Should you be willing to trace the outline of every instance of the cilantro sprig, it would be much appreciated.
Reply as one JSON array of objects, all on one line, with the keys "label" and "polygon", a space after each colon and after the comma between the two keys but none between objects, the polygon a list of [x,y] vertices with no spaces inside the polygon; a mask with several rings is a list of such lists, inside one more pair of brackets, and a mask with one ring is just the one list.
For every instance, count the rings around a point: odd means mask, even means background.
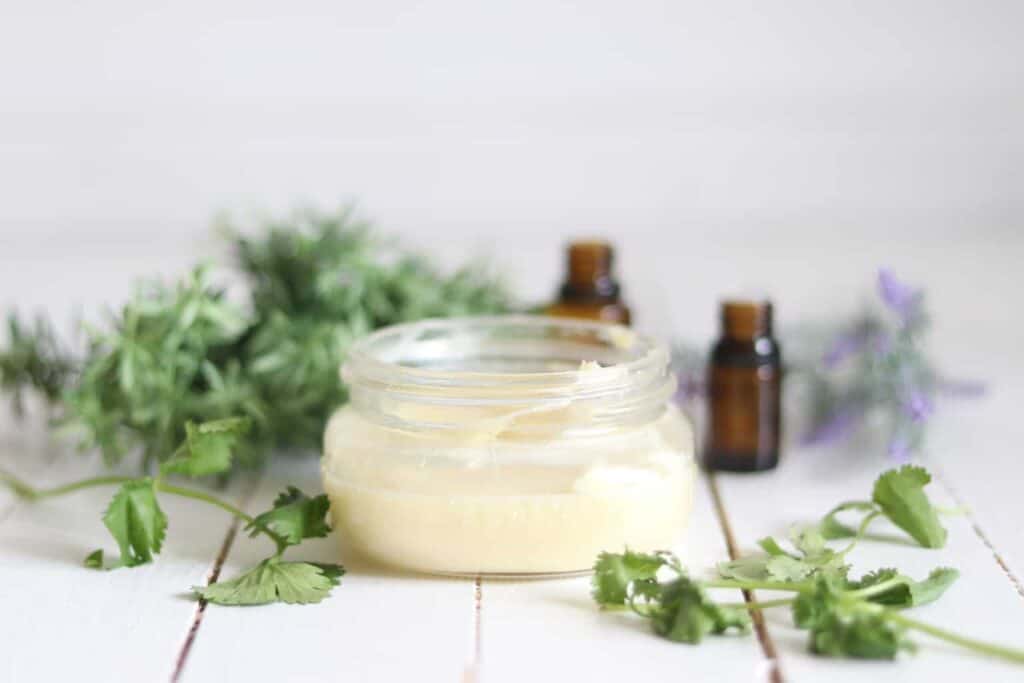
[{"label": "cilantro sprig", "polygon": [[102,549],[92,552],[84,560],[84,566],[95,569],[139,566],[150,562],[161,552],[168,528],[168,518],[159,503],[161,495],[175,495],[218,507],[245,523],[251,537],[263,535],[274,544],[274,552],[255,567],[232,579],[192,589],[202,600],[223,605],[251,605],[279,602],[299,604],[316,603],[328,596],[332,588],[338,585],[345,569],[340,565],[283,560],[285,551],[306,539],[325,537],[331,530],[325,518],[330,507],[326,495],[309,496],[291,486],[276,499],[271,509],[255,516],[204,490],[185,487],[169,482],[166,477],[178,475],[194,478],[223,474],[231,468],[234,450],[251,426],[250,420],[240,418],[226,418],[221,420],[185,424],[185,440],[159,467],[155,476],[128,477],[116,476],[97,477],[50,489],[38,490],[8,473],[0,471],[0,478],[22,497],[31,500],[48,498],[95,486],[115,485],[119,487],[103,515],[103,522],[119,548],[119,559],[107,564]]},{"label": "cilantro sprig", "polygon": [[[881,568],[852,580],[846,559],[875,518],[886,517],[926,548],[941,547],[948,536],[923,488],[931,478],[922,467],[905,467],[884,472],[875,484],[871,501],[855,501],[838,505],[817,525],[795,527],[789,535],[790,550],[771,536],[757,542],[764,552],[719,564],[716,579],[694,580],[672,553],[601,553],[594,566],[591,595],[603,609],[629,609],[651,622],[654,633],[676,642],[699,643],[707,636],[750,630],[750,611],[788,606],[795,626],[808,631],[808,650],[823,656],[893,660],[901,652],[916,651],[912,632],[924,633],[971,650],[1024,664],[1024,650],[976,640],[903,615],[904,610],[937,601],[959,577],[957,569],[938,567],[925,578],[917,581],[893,568]],[[718,603],[707,595],[709,588],[782,591],[793,596],[761,602]],[[853,510],[864,513],[856,529],[836,520],[837,514]],[[850,537],[851,541],[841,550],[828,547],[828,540]]]},{"label": "cilantro sprig", "polygon": [[[939,514],[926,495],[924,488],[931,480],[931,476],[923,467],[910,465],[884,472],[874,483],[871,501],[850,501],[839,504],[824,517],[819,528],[826,539],[862,536],[867,524],[883,515],[908,534],[920,545],[927,548],[940,548],[944,546],[948,534],[939,520]],[[866,513],[861,523],[862,529],[856,530],[839,522],[837,518],[838,514],[851,510]]]}]

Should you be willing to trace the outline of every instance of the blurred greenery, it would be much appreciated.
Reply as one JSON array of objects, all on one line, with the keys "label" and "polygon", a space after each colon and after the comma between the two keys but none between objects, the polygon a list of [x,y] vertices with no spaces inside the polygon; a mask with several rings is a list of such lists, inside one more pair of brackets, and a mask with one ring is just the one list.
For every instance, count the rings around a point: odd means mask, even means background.
[{"label": "blurred greenery", "polygon": [[240,415],[251,418],[254,427],[239,448],[240,463],[258,464],[273,450],[317,449],[328,414],[347,399],[338,370],[352,341],[379,327],[423,318],[503,312],[512,306],[506,288],[482,266],[473,264],[446,275],[432,260],[381,237],[346,211],[329,213],[306,210],[265,224],[252,236],[232,224],[223,226],[232,245],[235,264],[248,281],[249,305],[234,305],[200,265],[174,285],[146,282],[113,318],[87,329],[88,345],[77,357],[61,347],[50,323],[40,317],[31,328],[12,313],[9,322],[9,344],[0,351],[0,386],[21,407],[27,390],[35,390],[56,408],[58,422],[78,428],[83,448],[98,448],[108,463],[117,463],[131,453],[140,453],[145,468],[168,457],[185,436],[185,424]]}]

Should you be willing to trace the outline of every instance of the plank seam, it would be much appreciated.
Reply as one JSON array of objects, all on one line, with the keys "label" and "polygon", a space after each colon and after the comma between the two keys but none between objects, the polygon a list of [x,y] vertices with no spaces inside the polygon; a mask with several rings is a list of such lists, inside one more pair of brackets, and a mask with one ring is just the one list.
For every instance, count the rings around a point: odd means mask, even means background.
[{"label": "plank seam", "polygon": [[[175,666],[170,679],[170,683],[178,683],[181,679],[188,658],[204,617],[208,603],[205,599],[199,598],[197,605],[185,639],[179,651],[175,661]],[[240,524],[240,520],[234,516],[215,559],[207,576],[207,585],[215,583],[218,579],[235,540]],[[255,492],[259,478],[256,478],[243,494],[241,502],[243,508]]]},{"label": "plank seam", "polygon": [[1020,597],[1024,599],[1024,583],[1011,569],[1009,565],[995,547],[987,534],[982,528],[970,506],[966,505],[955,488],[950,485],[947,479],[939,468],[933,464],[929,465],[937,481],[946,491],[959,508],[964,510],[967,517],[975,534],[992,554],[996,563]]},{"label": "plank seam", "polygon": [[474,581],[473,634],[473,644],[471,654],[471,659],[463,674],[462,683],[476,683],[479,679],[481,646],[482,614],[482,578],[479,574]]},{"label": "plank seam", "polygon": [[[783,683],[784,679],[781,669],[779,657],[762,614],[761,610],[750,610],[755,632],[763,653],[769,664],[769,682],[774,683]],[[714,474],[707,471],[706,479],[711,496],[715,513],[717,517],[723,534],[730,559],[734,560],[738,559],[740,554],[735,539]],[[749,590],[743,590],[742,594],[745,602],[750,603],[756,602],[754,592]]]}]

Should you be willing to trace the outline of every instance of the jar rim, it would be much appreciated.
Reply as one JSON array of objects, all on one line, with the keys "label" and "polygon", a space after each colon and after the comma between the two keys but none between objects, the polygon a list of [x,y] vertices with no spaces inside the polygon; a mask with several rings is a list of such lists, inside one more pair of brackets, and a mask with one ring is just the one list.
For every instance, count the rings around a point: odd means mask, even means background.
[{"label": "jar rim", "polygon": [[[543,411],[569,404],[587,406],[585,424],[576,426],[613,425],[660,415],[676,386],[669,369],[669,353],[666,344],[617,324],[543,316],[513,314],[424,320],[387,327],[360,339],[352,347],[340,371],[356,405],[401,426],[428,429],[452,427],[452,422],[410,420],[408,411],[389,411],[388,405],[403,402],[462,408],[469,406],[508,407],[528,411]],[[451,419],[455,424],[473,419],[470,413],[460,417],[455,410]]]}]

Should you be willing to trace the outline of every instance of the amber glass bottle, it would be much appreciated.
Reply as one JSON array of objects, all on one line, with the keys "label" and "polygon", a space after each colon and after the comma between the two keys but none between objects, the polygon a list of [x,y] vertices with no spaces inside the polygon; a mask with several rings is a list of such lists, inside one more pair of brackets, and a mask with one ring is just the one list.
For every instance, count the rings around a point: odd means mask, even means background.
[{"label": "amber glass bottle", "polygon": [[570,244],[567,251],[567,277],[560,290],[558,300],[544,311],[549,315],[607,321],[628,325],[630,321],[630,310],[620,299],[620,288],[612,273],[613,249],[606,241],[578,241]]},{"label": "amber glass bottle", "polygon": [[756,471],[771,469],[778,465],[781,430],[781,388],[782,370],[780,349],[772,334],[772,305],[765,301],[726,301],[721,306],[722,335],[712,349],[709,371],[709,410],[704,465],[709,470]]}]

